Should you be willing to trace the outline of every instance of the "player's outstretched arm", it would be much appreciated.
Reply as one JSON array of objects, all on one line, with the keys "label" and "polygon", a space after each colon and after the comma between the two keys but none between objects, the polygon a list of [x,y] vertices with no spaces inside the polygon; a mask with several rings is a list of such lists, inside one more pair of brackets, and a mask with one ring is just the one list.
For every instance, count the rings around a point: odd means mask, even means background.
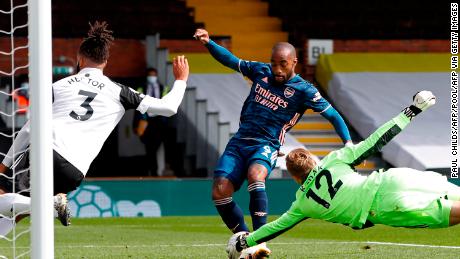
[{"label": "player's outstretched arm", "polygon": [[210,39],[207,31],[203,29],[197,29],[194,35],[194,38],[201,41],[207,48],[212,56],[218,61],[222,64],[240,73],[239,66],[240,59],[235,56],[229,51],[225,48],[219,45]]},{"label": "player's outstretched arm", "polygon": [[345,147],[338,151],[338,157],[342,158],[343,161],[353,166],[360,164],[365,159],[379,151],[391,140],[404,129],[415,116],[435,104],[436,98],[430,91],[420,91],[413,98],[413,104],[407,107],[398,115],[380,127],[365,140],[353,146]]},{"label": "player's outstretched arm", "polygon": [[[18,133],[14,140],[13,144],[10,148],[7,154],[3,160],[1,165],[0,168],[0,173],[4,173],[9,168],[13,165],[13,156],[17,158],[18,154],[24,152],[29,144],[30,138],[30,126],[29,121],[27,121]],[[12,153],[14,152],[15,154]]]},{"label": "player's outstretched arm", "polygon": [[340,137],[342,139],[343,143],[347,145],[352,144],[352,142],[348,128],[342,116],[338,113],[334,107],[330,106],[328,109],[321,113],[321,115],[329,121],[334,127],[336,131]]},{"label": "player's outstretched arm", "polygon": [[173,86],[171,91],[166,95],[163,98],[159,99],[149,96],[145,96],[139,105],[140,106],[136,109],[143,113],[147,112],[149,116],[161,115],[164,116],[171,116],[176,114],[184,95],[186,87],[186,82],[188,78],[189,74],[189,67],[187,59],[183,56],[179,56],[174,58],[173,65],[173,72],[176,79]]}]

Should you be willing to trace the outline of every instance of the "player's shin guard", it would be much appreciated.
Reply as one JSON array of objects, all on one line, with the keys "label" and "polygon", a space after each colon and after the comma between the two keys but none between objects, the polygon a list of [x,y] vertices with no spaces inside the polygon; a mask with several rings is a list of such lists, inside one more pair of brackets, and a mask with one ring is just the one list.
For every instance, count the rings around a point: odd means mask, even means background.
[{"label": "player's shin guard", "polygon": [[216,208],[222,219],[228,228],[234,233],[245,231],[250,232],[244,221],[244,215],[241,209],[232,199],[232,197],[222,199],[214,201]]},{"label": "player's shin guard", "polygon": [[253,227],[254,231],[262,226],[267,223],[268,205],[268,200],[267,195],[265,189],[265,183],[261,181],[257,181],[248,185],[248,189],[250,196],[250,200],[249,207],[252,219]]}]

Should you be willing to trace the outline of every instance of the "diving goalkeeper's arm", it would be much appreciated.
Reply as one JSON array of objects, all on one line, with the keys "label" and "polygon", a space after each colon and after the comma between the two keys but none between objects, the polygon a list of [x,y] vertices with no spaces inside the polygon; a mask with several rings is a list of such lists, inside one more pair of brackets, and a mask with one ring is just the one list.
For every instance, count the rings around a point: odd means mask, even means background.
[{"label": "diving goalkeeper's arm", "polygon": [[370,156],[378,152],[390,141],[406,127],[413,118],[421,112],[424,111],[435,104],[436,98],[431,91],[419,91],[413,98],[413,104],[403,109],[403,111],[391,120],[381,126],[367,138],[356,145],[345,147],[339,150],[335,151],[336,158],[352,166],[356,166]]}]

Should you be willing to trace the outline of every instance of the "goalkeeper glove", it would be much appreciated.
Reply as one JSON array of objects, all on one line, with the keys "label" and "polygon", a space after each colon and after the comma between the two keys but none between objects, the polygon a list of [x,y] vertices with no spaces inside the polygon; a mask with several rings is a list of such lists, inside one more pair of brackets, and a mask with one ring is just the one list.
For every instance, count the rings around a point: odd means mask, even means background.
[{"label": "goalkeeper glove", "polygon": [[435,104],[436,100],[436,98],[431,91],[420,91],[413,96],[413,104],[410,106],[405,108],[402,112],[411,120],[417,115],[421,112],[424,111]]},{"label": "goalkeeper glove", "polygon": [[240,258],[249,259],[264,259],[268,258],[271,253],[271,250],[267,248],[266,244],[265,242],[255,246],[249,247],[243,250],[242,251],[240,257]]}]

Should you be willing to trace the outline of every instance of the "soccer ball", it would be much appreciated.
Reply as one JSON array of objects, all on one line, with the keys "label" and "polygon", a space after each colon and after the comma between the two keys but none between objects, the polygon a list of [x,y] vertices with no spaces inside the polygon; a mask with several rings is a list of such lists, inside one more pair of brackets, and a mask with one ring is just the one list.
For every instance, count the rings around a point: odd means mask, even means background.
[{"label": "soccer ball", "polygon": [[68,195],[70,209],[75,217],[112,217],[116,215],[116,207],[109,196],[96,185],[82,185],[76,190],[72,192]]}]

